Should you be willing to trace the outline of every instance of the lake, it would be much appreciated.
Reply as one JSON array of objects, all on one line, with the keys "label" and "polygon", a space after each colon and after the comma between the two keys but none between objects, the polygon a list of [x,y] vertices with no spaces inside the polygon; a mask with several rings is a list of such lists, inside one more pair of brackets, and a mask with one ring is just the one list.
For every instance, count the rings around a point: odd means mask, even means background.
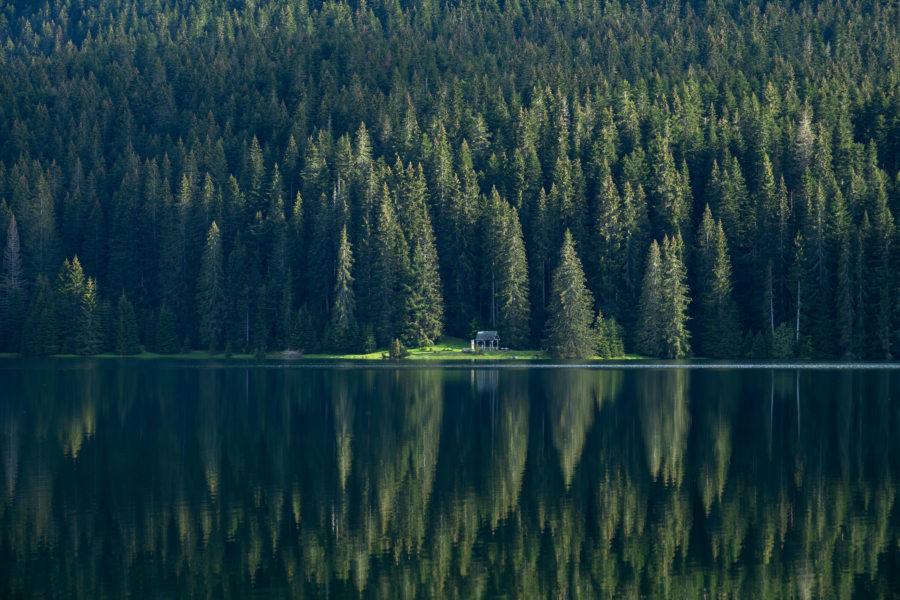
[{"label": "lake", "polygon": [[29,360],[0,360],[0,453],[3,485],[0,506],[0,597],[71,597],[562,598],[897,598],[900,593],[900,512],[896,506],[900,472],[900,371],[891,369],[691,368],[551,368],[547,365],[348,365],[91,359]]}]

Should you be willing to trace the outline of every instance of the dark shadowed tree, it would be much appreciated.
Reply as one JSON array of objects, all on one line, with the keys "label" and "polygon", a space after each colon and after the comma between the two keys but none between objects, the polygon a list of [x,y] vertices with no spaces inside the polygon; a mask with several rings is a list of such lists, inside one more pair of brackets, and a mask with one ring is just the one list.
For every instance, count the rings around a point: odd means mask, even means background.
[{"label": "dark shadowed tree", "polygon": [[201,263],[200,279],[198,285],[198,311],[200,318],[200,330],[201,340],[208,349],[212,352],[219,348],[223,337],[226,309],[226,286],[224,270],[224,254],[220,231],[214,220],[208,232]]},{"label": "dark shadowed tree", "polygon": [[119,298],[117,308],[115,352],[120,355],[132,355],[139,354],[141,350],[138,329],[138,325],[133,306],[124,293]]}]

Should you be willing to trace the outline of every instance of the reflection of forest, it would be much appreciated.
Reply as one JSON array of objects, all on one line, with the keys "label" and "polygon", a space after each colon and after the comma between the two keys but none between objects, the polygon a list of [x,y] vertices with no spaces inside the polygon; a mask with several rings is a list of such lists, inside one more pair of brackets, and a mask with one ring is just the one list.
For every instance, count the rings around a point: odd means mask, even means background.
[{"label": "reflection of forest", "polygon": [[88,597],[135,595],[245,596],[253,592],[304,597],[542,597],[888,597],[900,584],[895,480],[898,476],[900,409],[890,398],[898,377],[887,372],[736,372],[552,370],[382,370],[123,367],[97,361],[76,369],[34,368],[2,371],[5,392],[0,410],[0,443],[4,488],[0,510],[0,596],[62,595]]}]

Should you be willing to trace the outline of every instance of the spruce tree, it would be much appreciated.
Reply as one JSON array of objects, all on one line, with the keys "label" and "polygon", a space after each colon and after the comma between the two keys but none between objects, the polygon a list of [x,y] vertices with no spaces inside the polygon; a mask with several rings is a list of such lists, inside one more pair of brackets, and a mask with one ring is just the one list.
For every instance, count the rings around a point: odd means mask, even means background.
[{"label": "spruce tree", "polygon": [[600,302],[615,314],[620,313],[622,296],[625,291],[624,280],[627,253],[623,251],[626,242],[627,220],[629,216],[625,212],[621,199],[609,172],[609,167],[604,163],[602,170],[606,173],[600,184],[593,236],[594,240],[594,280]]},{"label": "spruce tree", "polygon": [[43,173],[39,173],[34,189],[34,194],[26,199],[24,207],[17,209],[15,201],[11,206],[17,210],[22,210],[22,243],[28,268],[29,278],[33,278],[40,274],[49,276],[57,268],[60,251],[60,246],[55,213],[55,204],[50,184]]},{"label": "spruce tree", "polygon": [[259,289],[257,296],[255,314],[253,322],[253,328],[251,336],[252,343],[252,347],[255,358],[260,359],[264,359],[268,348],[269,327],[269,323],[266,305],[267,294],[266,286],[262,285]]},{"label": "spruce tree", "polygon": [[118,355],[131,355],[138,354],[142,351],[139,342],[138,325],[133,306],[126,296],[123,292],[118,301],[117,310],[115,350]]},{"label": "spruce tree", "polygon": [[639,353],[653,357],[663,356],[664,350],[662,334],[662,299],[663,271],[662,258],[658,242],[653,239],[649,249],[641,291],[638,327],[636,338],[636,347]]},{"label": "spruce tree", "polygon": [[624,352],[620,329],[614,319],[607,320],[603,316],[602,312],[598,310],[596,317],[592,326],[592,333],[594,337],[595,348],[594,353],[601,358],[614,358],[622,356]]},{"label": "spruce tree", "polygon": [[18,231],[15,216],[11,214],[7,230],[6,245],[4,249],[0,266],[0,323],[2,327],[0,331],[0,351],[19,351],[22,327],[24,319],[24,282]]},{"label": "spruce tree", "polygon": [[425,200],[426,188],[421,166],[416,170],[407,168],[401,187],[401,205],[404,209],[410,256],[409,262],[410,266],[406,286],[406,313],[402,333],[404,342],[411,346],[429,345],[440,336],[443,326],[443,301],[438,263],[431,223]]},{"label": "spruce tree", "polygon": [[683,249],[680,233],[673,238],[664,237],[662,251],[661,323],[665,357],[672,359],[681,359],[690,354],[689,333],[686,326],[688,317],[687,311],[690,301],[685,268],[683,262]]},{"label": "spruce tree", "polygon": [[407,277],[408,265],[408,250],[405,239],[397,221],[393,200],[385,186],[382,192],[377,212],[374,246],[374,260],[372,277],[373,287],[372,297],[375,304],[371,309],[374,319],[376,341],[379,346],[385,347],[400,333],[399,329],[402,316],[398,300],[403,299],[403,284]]},{"label": "spruce tree", "polygon": [[92,277],[88,277],[85,283],[81,300],[80,312],[75,341],[75,349],[77,353],[84,355],[98,354],[102,349],[104,332],[102,323],[100,302],[98,296],[96,282]]},{"label": "spruce tree", "polygon": [[57,305],[52,288],[46,276],[38,275],[34,296],[22,329],[22,351],[25,355],[34,356],[48,356],[59,352],[57,320]]},{"label": "spruce tree", "polygon": [[180,344],[176,334],[174,317],[168,307],[164,305],[160,309],[157,318],[155,330],[155,351],[160,354],[174,354],[180,351]]},{"label": "spruce tree", "polygon": [[99,305],[98,316],[100,326],[101,346],[100,353],[111,353],[115,352],[116,346],[116,329],[117,313],[111,302],[107,299],[102,299]]},{"label": "spruce tree", "polygon": [[200,331],[201,341],[211,352],[215,352],[223,341],[226,307],[226,286],[224,268],[224,254],[220,232],[214,220],[206,237],[206,242],[202,257],[197,299],[200,319]]},{"label": "spruce tree", "polygon": [[732,271],[725,234],[721,221],[713,222],[708,205],[698,233],[697,250],[698,308],[699,354],[715,358],[736,357],[740,345],[741,335],[736,305],[732,293]]},{"label": "spruce tree", "polygon": [[546,344],[552,356],[562,359],[578,359],[593,356],[595,349],[595,338],[591,329],[593,318],[593,298],[585,283],[585,277],[581,262],[576,253],[571,231],[565,230],[557,268],[553,274],[546,330]]},{"label": "spruce tree", "polygon": [[329,344],[331,350],[343,352],[350,351],[357,341],[356,303],[353,288],[353,278],[351,272],[353,265],[353,256],[345,225],[340,233],[337,261],[337,273],[329,325],[330,329]]},{"label": "spruce tree", "polygon": [[527,346],[530,336],[530,310],[528,294],[528,275],[523,235],[516,208],[506,207],[507,216],[506,239],[499,241],[505,248],[500,264],[500,276],[498,294],[500,335],[511,348],[523,348]]},{"label": "spruce tree", "polygon": [[77,351],[77,339],[82,312],[82,301],[85,291],[86,283],[84,274],[79,260],[76,255],[70,263],[67,258],[63,264],[62,269],[58,277],[58,313],[60,324],[60,331],[62,343],[61,349],[62,353],[73,353]]},{"label": "spruce tree", "polygon": [[226,273],[226,283],[228,295],[228,302],[226,314],[227,339],[235,347],[249,352],[250,344],[251,320],[251,272],[250,259],[240,232],[235,238],[232,250],[228,256],[228,267]]},{"label": "spruce tree", "polygon": [[314,316],[308,309],[306,304],[302,304],[297,311],[295,319],[295,325],[292,335],[291,348],[296,349],[307,353],[316,352],[319,348],[319,338],[318,334],[319,328]]},{"label": "spruce tree", "polygon": [[293,310],[293,278],[291,270],[288,270],[286,281],[282,287],[282,292],[278,310],[277,335],[277,340],[281,347],[287,349],[297,349],[291,345],[292,339],[292,334],[295,328],[295,314]]},{"label": "spruce tree", "polygon": [[840,243],[839,254],[837,268],[836,310],[838,338],[838,354],[841,358],[850,359],[854,358],[854,314],[852,270],[852,260],[849,235],[844,235]]},{"label": "spruce tree", "polygon": [[0,317],[6,317],[10,306],[10,301],[14,294],[22,294],[24,290],[24,284],[20,245],[17,223],[14,215],[12,215],[7,228],[6,244],[2,257],[2,266],[0,266]]}]

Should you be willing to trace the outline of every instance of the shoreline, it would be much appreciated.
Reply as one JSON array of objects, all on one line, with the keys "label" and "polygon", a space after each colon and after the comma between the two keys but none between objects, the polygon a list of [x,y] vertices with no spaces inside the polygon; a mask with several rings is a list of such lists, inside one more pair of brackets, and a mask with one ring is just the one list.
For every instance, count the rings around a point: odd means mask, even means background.
[{"label": "shoreline", "polygon": [[655,359],[639,356],[628,356],[616,358],[595,358],[565,361],[551,358],[544,353],[520,353],[518,357],[497,356],[500,352],[473,355],[468,353],[423,352],[400,360],[382,359],[380,353],[339,355],[333,354],[318,354],[287,358],[282,357],[280,352],[267,354],[265,358],[257,359],[253,354],[235,354],[227,358],[223,353],[215,354],[197,350],[189,353],[169,354],[144,353],[124,356],[113,354],[83,355],[55,355],[44,357],[28,357],[18,354],[0,353],[0,360],[48,360],[75,361],[84,359],[125,360],[130,362],[168,360],[195,362],[209,361],[221,365],[246,365],[273,368],[305,368],[331,366],[339,367],[394,368],[418,368],[430,366],[437,368],[508,368],[559,369],[576,368],[600,370],[626,369],[631,370],[772,370],[900,370],[900,361],[866,361],[788,360],[780,361],[771,359],[754,361],[745,359],[725,360],[697,358],[678,360]]}]

